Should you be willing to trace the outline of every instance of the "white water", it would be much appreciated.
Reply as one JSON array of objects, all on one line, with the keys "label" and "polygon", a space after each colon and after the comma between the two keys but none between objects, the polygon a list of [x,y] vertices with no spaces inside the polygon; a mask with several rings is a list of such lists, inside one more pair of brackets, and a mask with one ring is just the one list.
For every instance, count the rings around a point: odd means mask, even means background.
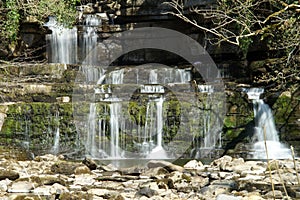
[{"label": "white water", "polygon": [[[150,154],[147,155],[147,158],[150,159],[165,159],[169,158],[166,151],[164,150],[163,145],[163,104],[164,100],[163,97],[160,97],[159,99],[155,101],[156,105],[156,138],[156,144],[155,148],[151,150]],[[150,130],[153,131],[153,129]]]},{"label": "white water", "polygon": [[262,88],[248,88],[250,89],[246,89],[246,92],[248,96],[248,99],[253,100],[258,100],[260,99],[260,95],[264,92],[264,89]]},{"label": "white water", "polygon": [[[258,159],[265,159],[267,158],[274,159],[278,159],[291,158],[291,153],[289,149],[285,147],[285,145],[280,142],[277,130],[276,129],[275,123],[272,111],[268,105],[261,99],[259,99],[264,90],[260,88],[250,88],[247,93],[249,99],[252,99],[254,112],[255,124],[255,134],[257,141],[253,145],[253,158]],[[268,157],[266,153],[266,146],[268,150]]]},{"label": "white water", "polygon": [[265,138],[268,142],[269,141],[279,142],[279,137],[276,129],[274,120],[272,112],[269,106],[267,104],[266,105],[262,99],[253,99],[254,114],[256,127],[255,126],[257,137],[258,137],[258,141],[264,141]]},{"label": "white water", "polygon": [[113,158],[121,158],[120,148],[119,144],[120,134],[119,130],[120,126],[119,119],[121,115],[121,108],[122,108],[120,103],[118,103],[114,102],[110,104],[110,130],[111,128],[110,135],[110,157]]},{"label": "white water", "polygon": [[211,85],[198,85],[198,89],[200,93],[213,93],[214,91],[213,86]]},{"label": "white water", "polygon": [[51,34],[47,34],[46,37],[47,42],[48,62],[52,63],[75,64],[85,61],[84,65],[88,65],[94,61],[90,59],[86,59],[87,55],[90,58],[97,59],[98,53],[96,47],[98,43],[97,27],[101,25],[101,19],[96,15],[84,15],[83,18],[84,18],[82,28],[78,29],[75,25],[73,28],[67,28],[57,23],[56,19],[53,17],[49,17],[49,21],[45,24],[52,32]]},{"label": "white water", "polygon": [[149,79],[149,83],[152,84],[157,84],[158,76],[157,71],[153,69],[151,71],[150,69]]},{"label": "white water", "polygon": [[[124,142],[120,136],[120,130],[122,127],[123,122],[122,121],[123,118],[122,113],[122,103],[118,100],[120,99],[117,99],[113,102],[111,102],[110,107],[110,157],[115,159],[124,157],[123,152],[121,152],[120,145],[120,141]],[[107,82],[111,84],[123,84],[124,70],[120,69],[121,70],[113,71],[109,74]]]},{"label": "white water", "polygon": [[60,135],[60,131],[59,127],[57,127],[54,135],[54,142],[53,146],[52,151],[54,154],[58,154],[59,153],[59,149]]},{"label": "white water", "polygon": [[142,85],[141,88],[141,93],[150,93],[148,94],[154,93],[158,94],[159,93],[164,93],[165,91],[163,86],[159,85]]},{"label": "white water", "polygon": [[[89,131],[89,138],[94,138],[95,143],[89,143],[97,146],[98,157],[103,158],[103,154],[105,158],[112,159],[129,158],[137,156],[141,158],[156,159],[165,159],[170,157],[167,155],[173,152],[167,152],[164,146],[164,137],[163,126],[165,122],[163,109],[165,90],[163,84],[175,83],[180,84],[185,84],[191,82],[190,69],[174,69],[164,68],[144,69],[146,68],[134,69],[123,68],[112,71],[107,71],[102,74],[97,82],[97,86],[95,89],[95,94],[104,95],[108,96],[99,101],[109,103],[109,121],[102,120],[98,122],[98,127],[93,128],[98,130],[97,137],[94,131]],[[200,120],[200,138],[198,133],[195,134],[194,152],[196,157],[200,157],[207,153],[221,146],[221,129],[219,126],[220,122],[216,114],[211,111],[218,111],[216,105],[212,105],[212,98],[214,98],[214,88],[209,85],[199,85],[199,91],[204,97],[203,110],[194,117]],[[123,107],[126,103],[122,99],[114,95],[114,85],[123,84],[127,84],[126,81],[130,81],[130,84],[137,84],[138,92],[142,95],[148,97],[145,103],[145,116],[137,116],[139,123],[131,123],[130,116],[126,114],[127,108]],[[126,134],[132,134],[135,152],[126,152]],[[130,73],[136,77],[129,79],[126,76]],[[96,117],[98,115],[91,109],[90,114]],[[107,138],[107,142],[102,142],[103,138]],[[92,147],[89,152],[95,152]],[[104,127],[109,127],[106,131]],[[127,131],[125,134],[123,130]]]},{"label": "white water", "polygon": [[86,146],[86,150],[88,154],[94,157],[98,156],[97,155],[97,152],[95,139],[96,133],[96,104],[91,102],[90,107],[88,119],[88,132],[85,145]]},{"label": "white water", "polygon": [[74,27],[71,29],[66,28],[60,25],[56,22],[55,18],[51,17],[50,17],[48,22],[44,25],[49,27],[49,28],[52,32],[52,34],[48,34],[46,35],[46,39],[48,43],[47,49],[48,55],[48,60],[50,63],[54,63],[73,64],[77,63],[77,29],[78,28]]},{"label": "white water", "polygon": [[193,148],[191,151],[191,157],[199,158],[208,157],[208,158],[213,154],[215,149],[220,149],[222,145],[222,127],[220,119],[219,120],[218,115],[219,107],[213,103],[213,98],[215,98],[214,87],[211,85],[198,85],[198,89],[199,95],[201,99],[201,103],[199,103],[200,110],[199,116],[200,122],[200,126],[199,135],[194,136],[193,143]]},{"label": "white water", "polygon": [[60,135],[59,120],[59,114],[58,111],[55,115],[55,118],[54,119],[57,124],[57,126],[55,128],[53,144],[51,152],[54,154],[58,154],[60,150]]},{"label": "white water", "polygon": [[[78,37],[80,50],[79,55],[81,56],[80,61],[84,61],[85,66],[86,65],[91,65],[89,64],[94,63],[94,59],[97,59],[98,55],[98,51],[95,47],[97,46],[98,42],[97,27],[101,25],[101,20],[97,15],[93,15],[89,14],[90,15],[84,15],[84,19],[82,29],[82,31]],[[90,59],[85,59],[88,57]]]},{"label": "white water", "polygon": [[[93,74],[93,71],[86,68],[86,77],[89,77],[87,82],[97,83],[95,90],[95,95],[105,96],[104,98],[96,99],[100,102],[107,102],[109,110],[105,111],[109,116],[109,120],[99,119],[99,114],[97,114],[97,103],[91,103],[88,119],[88,130],[86,138],[86,143],[87,153],[98,158],[116,159],[129,158],[133,155],[130,152],[126,154],[126,140],[125,135],[129,133],[134,135],[134,144],[137,149],[133,156],[134,158],[138,154],[140,158],[159,159],[165,159],[169,157],[164,147],[163,137],[164,113],[163,109],[165,88],[159,84],[170,83],[170,81],[188,83],[191,77],[189,69],[168,69],[163,68],[147,69],[119,69],[112,71],[103,71],[103,73],[95,72],[100,75],[98,80],[94,80],[97,76]],[[130,120],[130,116],[125,113],[122,109],[128,109],[122,106],[127,104],[114,93],[114,85],[126,84],[124,77],[131,72],[134,74],[136,80],[128,79],[132,85],[133,82],[139,88],[138,92],[143,95],[148,97],[145,106],[145,116],[138,116],[140,123],[143,119],[144,123],[136,124],[125,124]],[[126,133],[122,132],[125,130],[129,131]],[[136,84],[142,81],[143,84]],[[143,77],[143,79],[138,78]]]}]

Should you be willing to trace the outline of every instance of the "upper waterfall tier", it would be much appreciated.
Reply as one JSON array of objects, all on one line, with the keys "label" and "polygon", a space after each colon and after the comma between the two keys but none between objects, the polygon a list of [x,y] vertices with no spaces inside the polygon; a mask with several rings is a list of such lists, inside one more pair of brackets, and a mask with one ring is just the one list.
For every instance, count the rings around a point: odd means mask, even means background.
[{"label": "upper waterfall tier", "polygon": [[264,89],[262,88],[248,88],[250,89],[245,89],[248,96],[248,99],[252,100],[257,99],[255,100],[260,99],[260,96],[263,92],[264,94]]},{"label": "upper waterfall tier", "polygon": [[117,68],[113,70],[109,71],[99,68],[88,66],[82,66],[81,72],[85,74],[86,82],[90,83],[105,84],[123,84],[121,83],[128,84],[167,84],[171,83],[174,84],[178,83],[182,84],[184,83],[189,84],[192,78],[191,72],[191,68],[187,68],[181,69],[162,66],[154,66],[150,65],[144,66],[137,66],[122,68]]},{"label": "upper waterfall tier", "polygon": [[254,116],[255,120],[255,137],[257,140],[253,145],[253,157],[257,159],[263,159],[268,158],[277,159],[290,158],[291,156],[290,151],[284,145],[280,143],[279,136],[277,131],[272,111],[268,104],[266,104],[261,98],[260,100],[260,95],[264,92],[264,88],[251,88],[246,90],[249,99],[251,99],[253,103]]}]

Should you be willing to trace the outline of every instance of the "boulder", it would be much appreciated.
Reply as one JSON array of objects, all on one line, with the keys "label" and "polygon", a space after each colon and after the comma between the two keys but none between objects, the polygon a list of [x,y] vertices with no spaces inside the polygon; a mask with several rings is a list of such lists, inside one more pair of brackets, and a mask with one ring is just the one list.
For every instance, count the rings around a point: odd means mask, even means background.
[{"label": "boulder", "polygon": [[193,160],[190,161],[184,165],[184,168],[187,169],[201,169],[199,168],[203,167],[203,165],[201,161]]},{"label": "boulder", "polygon": [[147,196],[145,197],[151,198],[153,196],[158,195],[158,192],[157,191],[152,189],[148,187],[144,187],[140,189],[139,190],[136,194],[136,197]]},{"label": "boulder", "polygon": [[62,184],[63,185],[65,184],[65,180],[64,180],[58,175],[41,175],[40,174],[39,179],[41,183],[41,185],[52,185],[56,183]]},{"label": "boulder", "polygon": [[114,172],[119,170],[114,166],[111,164],[107,165],[103,165],[97,167],[99,168],[97,169],[102,170],[106,172]]},{"label": "boulder", "polygon": [[56,195],[61,194],[67,192],[69,192],[68,188],[64,186],[57,183],[56,183],[52,185],[49,191],[51,193],[49,194],[54,194]]},{"label": "boulder", "polygon": [[87,166],[90,170],[96,170],[97,166],[96,162],[90,158],[85,157],[85,158],[82,162],[83,164]]},{"label": "boulder", "polygon": [[18,182],[13,182],[8,188],[8,192],[13,193],[27,193],[31,192],[31,191],[34,187],[34,183],[27,181],[16,181]]},{"label": "boulder", "polygon": [[18,175],[20,174],[12,170],[2,169],[0,169],[0,180],[8,179],[11,180],[15,180],[19,178],[20,176]]},{"label": "boulder", "polygon": [[166,169],[166,170],[170,172],[177,171],[181,172],[183,171],[183,167],[179,166],[169,162],[160,160],[152,160],[148,162],[147,165],[148,168],[153,168],[162,167]]},{"label": "boulder", "polygon": [[139,176],[144,170],[143,168],[135,167],[132,167],[128,168],[124,168],[120,169],[120,173],[123,175],[128,175]]},{"label": "boulder", "polygon": [[8,188],[8,185],[12,182],[10,180],[6,179],[5,180],[1,180],[0,183],[0,192],[6,192]]},{"label": "boulder", "polygon": [[79,192],[63,192],[63,193],[59,195],[59,199],[62,200],[71,200],[86,199],[93,199],[91,194],[86,194],[88,193],[77,191]]},{"label": "boulder", "polygon": [[51,167],[51,172],[58,174],[70,175],[75,173],[75,169],[80,166],[84,166],[83,164],[72,162],[61,161],[54,163]]},{"label": "boulder", "polygon": [[158,178],[160,178],[164,176],[169,173],[168,170],[164,169],[166,168],[161,167],[157,167],[155,168],[150,168],[145,170],[141,175],[144,176]]},{"label": "boulder", "polygon": [[222,170],[226,170],[226,167],[232,162],[233,158],[230,156],[226,156],[228,155],[224,156],[218,159],[214,160],[211,164],[211,166],[215,166]]},{"label": "boulder", "polygon": [[90,168],[84,165],[85,166],[79,166],[75,168],[74,173],[78,175],[79,174],[90,174],[91,172]]},{"label": "boulder", "polygon": [[172,179],[168,178],[165,178],[157,180],[157,184],[159,189],[174,189],[174,183]]},{"label": "boulder", "polygon": [[54,161],[54,162],[59,160],[57,156],[50,154],[45,154],[47,155],[40,156],[36,156],[34,159],[34,161],[40,162],[45,161]]},{"label": "boulder", "polygon": [[269,199],[275,198],[276,199],[283,199],[284,196],[283,196],[282,192],[278,190],[273,190],[275,191],[270,191],[265,194],[264,196]]},{"label": "boulder", "polygon": [[89,189],[87,192],[88,194],[93,195],[99,197],[105,198],[108,199],[112,196],[114,196],[118,194],[118,192],[116,191],[106,189],[92,188],[94,189]]},{"label": "boulder", "polygon": [[50,191],[52,186],[48,185],[42,185],[44,186],[39,186],[41,187],[34,188],[33,193],[37,195],[51,195]]}]

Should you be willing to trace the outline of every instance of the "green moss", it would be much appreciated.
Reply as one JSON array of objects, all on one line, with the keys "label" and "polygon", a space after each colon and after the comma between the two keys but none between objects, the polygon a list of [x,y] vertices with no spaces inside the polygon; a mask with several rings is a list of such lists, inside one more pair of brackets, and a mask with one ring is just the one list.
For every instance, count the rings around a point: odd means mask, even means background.
[{"label": "green moss", "polygon": [[13,142],[30,141],[30,148],[34,150],[41,149],[46,149],[51,147],[53,143],[53,135],[55,130],[59,127],[61,132],[61,139],[62,143],[73,140],[75,142],[76,135],[76,131],[73,120],[72,106],[71,104],[43,103],[22,103],[18,104],[8,105],[7,117],[5,119],[1,132],[2,135],[6,135],[6,138],[12,138]]},{"label": "green moss", "polygon": [[232,116],[226,116],[224,120],[224,126],[228,128],[232,128],[236,126],[236,119]]},{"label": "green moss", "polygon": [[289,114],[293,111],[293,107],[292,102],[290,97],[284,95],[279,97],[273,106],[273,108],[272,109],[276,112],[274,113],[275,121],[276,123],[281,124],[285,123]]},{"label": "green moss", "polygon": [[130,101],[128,107],[128,112],[130,116],[130,118],[135,124],[140,125],[145,125],[146,119],[146,112],[147,106],[146,102],[142,101],[140,102],[134,101]]},{"label": "green moss", "polygon": [[182,174],[182,179],[186,180],[187,182],[191,182],[191,176],[190,176],[186,174]]}]

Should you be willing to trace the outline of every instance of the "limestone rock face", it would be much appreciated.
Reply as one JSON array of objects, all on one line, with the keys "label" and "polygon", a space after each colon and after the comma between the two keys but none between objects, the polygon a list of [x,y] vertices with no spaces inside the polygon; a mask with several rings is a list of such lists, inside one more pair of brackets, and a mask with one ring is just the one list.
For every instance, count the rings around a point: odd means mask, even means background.
[{"label": "limestone rock face", "polygon": [[[255,83],[261,84],[252,77],[269,73],[276,59],[267,59],[259,55],[266,49],[259,49],[261,45],[256,45],[255,49],[248,52],[255,54],[248,59],[241,59],[239,48],[228,45],[215,46],[207,43],[204,34],[173,16],[164,14],[172,9],[164,4],[165,0],[130,0],[126,1],[96,1],[77,7],[80,14],[78,21],[78,33],[82,33],[84,23],[82,15],[94,15],[102,20],[101,24],[95,28],[100,43],[93,49],[98,52],[96,61],[111,60],[111,52],[122,52],[122,46],[116,41],[109,38],[122,32],[142,27],[162,27],[178,31],[191,37],[201,44],[206,44],[206,49],[216,62],[226,86],[226,116],[224,120],[222,139],[223,144],[222,149],[232,156],[238,155],[246,158],[254,128],[252,103],[241,92],[242,87],[249,87]],[[43,154],[51,150],[53,143],[53,132],[57,125],[54,119],[55,112],[60,112],[60,118],[61,144],[59,152],[68,154],[76,147],[78,151],[74,154],[84,153],[83,146],[76,146],[77,131],[75,125],[81,123],[73,120],[73,114],[83,113],[84,108],[76,113],[72,113],[73,88],[82,60],[78,63],[69,65],[59,64],[48,64],[44,62],[28,63],[24,62],[15,64],[3,62],[0,67],[0,94],[1,98],[0,113],[0,130],[1,138],[10,141],[17,140],[26,148],[30,149],[34,155]],[[300,152],[299,144],[300,136],[300,109],[298,103],[299,90],[294,92],[292,87],[281,93],[268,90],[264,96],[272,108],[277,126],[280,132],[281,140],[295,147],[295,152]],[[122,56],[116,61],[116,65],[136,65],[153,62],[166,64],[171,67],[181,67],[182,59],[178,56],[161,50],[147,49],[141,49]],[[19,50],[41,48],[37,53],[38,60],[46,61],[45,49],[40,47],[46,46],[45,36],[46,31],[36,24],[33,18],[22,24],[20,37],[22,41]],[[208,8],[216,2],[212,0],[184,2],[186,7],[201,6],[201,8]],[[0,47],[0,57],[6,59],[9,53],[7,48]],[[135,43],[142,43],[145,38],[127,38]],[[30,139],[30,145],[22,135],[27,130]],[[19,55],[25,56],[19,59],[31,60],[24,53],[15,52]],[[201,79],[194,69],[193,77]],[[295,85],[300,77],[295,76]],[[202,166],[190,166],[196,169]],[[273,86],[260,84],[269,88]],[[229,171],[234,167],[227,166]],[[222,153],[214,156],[219,157]]]}]

